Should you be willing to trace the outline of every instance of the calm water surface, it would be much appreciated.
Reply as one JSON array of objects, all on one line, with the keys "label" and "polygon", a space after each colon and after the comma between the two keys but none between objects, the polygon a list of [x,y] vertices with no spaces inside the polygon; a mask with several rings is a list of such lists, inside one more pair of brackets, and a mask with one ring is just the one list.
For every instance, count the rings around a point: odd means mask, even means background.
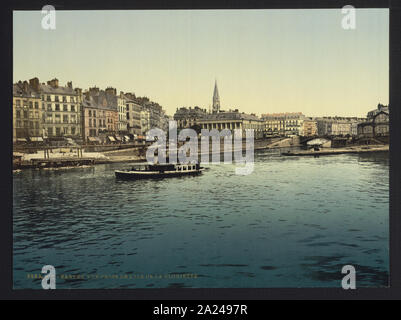
[{"label": "calm water surface", "polygon": [[[14,174],[14,288],[41,288],[41,280],[29,278],[34,274],[39,275],[43,265],[54,265],[57,273],[57,288],[246,287],[337,287],[341,285],[341,267],[347,264],[355,265],[357,273],[357,286],[386,286],[388,281],[389,245],[389,162],[387,153],[360,155],[339,155],[316,158],[304,157],[283,157],[267,152],[260,152],[255,155],[254,173],[247,176],[235,176],[235,165],[212,165],[202,176],[140,181],[120,181],[115,179],[114,170],[128,165],[119,164],[53,171],[29,170]],[[64,279],[74,274],[77,279]]]}]

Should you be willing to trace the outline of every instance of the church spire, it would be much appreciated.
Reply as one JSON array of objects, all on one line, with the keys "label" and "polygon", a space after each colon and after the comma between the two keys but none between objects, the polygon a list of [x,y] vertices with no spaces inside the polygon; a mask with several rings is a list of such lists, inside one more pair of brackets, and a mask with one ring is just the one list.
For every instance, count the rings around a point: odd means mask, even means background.
[{"label": "church spire", "polygon": [[215,80],[215,84],[213,96],[213,102],[212,109],[213,113],[218,113],[220,110],[220,100],[218,90],[217,84],[217,80]]}]

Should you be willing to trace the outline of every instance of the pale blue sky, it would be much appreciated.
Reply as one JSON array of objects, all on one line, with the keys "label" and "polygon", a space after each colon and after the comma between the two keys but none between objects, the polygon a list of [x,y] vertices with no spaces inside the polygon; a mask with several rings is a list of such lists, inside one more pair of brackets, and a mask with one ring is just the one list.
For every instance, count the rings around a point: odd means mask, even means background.
[{"label": "pale blue sky", "polygon": [[41,26],[42,12],[38,11],[14,12],[14,81],[25,80],[37,76],[42,83],[57,76],[63,86],[72,79],[74,85],[85,89],[95,85],[101,88],[112,86],[123,91],[132,91],[158,102],[172,115],[177,107],[198,105],[206,109],[211,104],[215,77],[218,81],[222,109],[236,108],[249,113],[293,112],[300,111],[309,116],[335,115],[344,116],[364,116],[379,103],[388,104],[389,76],[389,9],[356,9],[356,30],[345,30],[341,28],[342,13],[340,9],[310,10],[198,10],[134,11],[56,11],[56,30],[43,30]]}]

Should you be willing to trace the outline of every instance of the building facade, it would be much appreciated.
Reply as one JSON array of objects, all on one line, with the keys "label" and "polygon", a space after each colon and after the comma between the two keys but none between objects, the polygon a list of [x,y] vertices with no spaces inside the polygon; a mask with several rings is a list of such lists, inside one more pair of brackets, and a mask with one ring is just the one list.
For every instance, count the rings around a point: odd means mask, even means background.
[{"label": "building facade", "polygon": [[272,136],[283,135],[287,136],[296,135],[303,135],[303,130],[304,128],[303,123],[305,116],[299,112],[294,113],[283,113],[263,114],[262,119],[264,122],[264,130],[266,136]]},{"label": "building facade", "polygon": [[43,138],[42,115],[42,103],[40,94],[32,90],[27,81],[22,82],[20,80],[18,83],[13,85],[13,142],[22,141],[27,141],[28,138]]},{"label": "building facade", "polygon": [[367,117],[367,121],[358,124],[357,130],[359,139],[364,139],[377,138],[382,140],[388,142],[389,135],[390,131],[389,122],[389,107],[379,104],[377,109],[368,112]]},{"label": "building facade", "polygon": [[177,127],[178,129],[189,128],[194,126],[198,124],[198,120],[206,117],[208,113],[207,113],[206,109],[201,109],[200,107],[196,106],[194,108],[190,107],[188,108],[184,107],[178,108],[177,109],[173,117],[173,118],[177,123]]},{"label": "building facade", "polygon": [[211,130],[216,129],[219,131],[227,129],[233,132],[234,129],[242,130],[243,136],[246,129],[254,129],[254,137],[258,139],[263,137],[264,129],[264,121],[259,118],[253,114],[249,114],[241,113],[237,110],[225,112],[223,110],[216,114],[208,114],[203,118],[198,120],[197,124],[203,129]]},{"label": "building facade", "polygon": [[110,87],[105,90],[101,90],[96,87],[91,88],[83,94],[84,97],[82,105],[83,111],[83,137],[85,141],[91,141],[90,137],[108,136],[112,136],[118,132],[119,118],[118,105],[116,93],[116,89]]},{"label": "building facade", "polygon": [[119,92],[121,93],[117,96],[118,116],[118,132],[122,134],[127,133],[127,124],[128,126],[127,119],[126,100],[123,92]]},{"label": "building facade", "polygon": [[148,110],[142,109],[140,113],[141,123],[141,134],[142,136],[146,136],[146,134],[150,129],[150,114]]},{"label": "building facade", "polygon": [[135,135],[141,135],[142,133],[141,120],[141,115],[142,107],[127,97],[126,98],[126,112],[127,126],[127,130],[130,134]]},{"label": "building facade", "polygon": [[365,121],[366,119],[354,117],[323,117],[316,119],[317,123],[318,135],[321,136],[357,136],[357,128],[358,124]]},{"label": "building facade", "polygon": [[57,137],[81,137],[82,133],[81,112],[81,107],[79,101],[79,91],[73,90],[72,82],[68,82],[66,86],[59,86],[59,82],[57,78],[46,82],[48,84],[40,83],[38,78],[34,78],[29,80],[30,87],[41,95],[42,109],[42,123],[44,131],[44,136],[48,138]]},{"label": "building facade", "polygon": [[310,137],[317,136],[317,122],[311,118],[305,118],[303,121],[303,136]]}]

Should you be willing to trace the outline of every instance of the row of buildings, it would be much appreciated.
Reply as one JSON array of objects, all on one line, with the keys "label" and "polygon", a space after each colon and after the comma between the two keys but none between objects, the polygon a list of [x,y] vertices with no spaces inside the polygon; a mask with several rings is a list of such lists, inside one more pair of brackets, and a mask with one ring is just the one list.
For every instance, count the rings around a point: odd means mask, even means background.
[{"label": "row of buildings", "polygon": [[[38,78],[34,78],[27,81],[20,81],[13,85],[13,138],[14,142],[27,139],[40,141],[44,138],[53,138],[64,137],[75,138],[84,142],[95,141],[101,136],[106,136],[111,140],[131,140],[135,138],[142,138],[150,128],[160,128],[167,131],[169,118],[161,106],[145,97],[136,97],[134,93],[117,92],[115,88],[109,87],[104,90],[94,87],[83,91],[79,88],[73,88],[72,82],[68,82],[66,86],[61,86],[56,78],[41,84]],[[193,108],[179,108],[174,115],[178,129],[188,128],[216,130],[253,129],[255,138],[279,136],[303,136],[307,137],[320,136],[345,136],[363,138],[385,137],[389,135],[389,107],[379,104],[377,108],[369,112],[366,118],[348,117],[308,117],[300,113],[282,113],[262,114],[260,118],[254,114],[247,114],[236,109],[225,111],[221,109],[218,88],[215,82],[212,108],[208,111],[197,106]]]},{"label": "row of buildings", "polygon": [[389,111],[388,106],[378,105],[377,109],[369,112],[366,118],[350,117],[307,117],[300,112],[290,113],[282,113],[262,114],[260,118],[253,114],[240,113],[238,109],[226,111],[221,110],[217,83],[215,83],[212,108],[208,111],[197,106],[188,108],[184,107],[177,109],[174,118],[179,129],[188,128],[206,129],[210,130],[215,129],[221,130],[226,129],[254,129],[255,138],[282,136],[301,136],[308,137],[321,136],[332,137],[336,136],[349,137],[380,136],[388,135],[389,131]]},{"label": "row of buildings", "polygon": [[96,140],[100,135],[108,135],[112,141],[124,137],[128,139],[144,136],[150,128],[155,127],[167,130],[169,118],[161,106],[145,97],[137,97],[132,93],[117,92],[115,88],[109,87],[104,90],[94,87],[84,91],[79,88],[73,88],[72,82],[68,82],[66,86],[60,86],[57,78],[41,84],[38,78],[34,78],[27,81],[20,81],[13,85],[13,141],[23,141],[28,138],[32,141],[55,137],[67,137],[84,140],[84,142]]}]

